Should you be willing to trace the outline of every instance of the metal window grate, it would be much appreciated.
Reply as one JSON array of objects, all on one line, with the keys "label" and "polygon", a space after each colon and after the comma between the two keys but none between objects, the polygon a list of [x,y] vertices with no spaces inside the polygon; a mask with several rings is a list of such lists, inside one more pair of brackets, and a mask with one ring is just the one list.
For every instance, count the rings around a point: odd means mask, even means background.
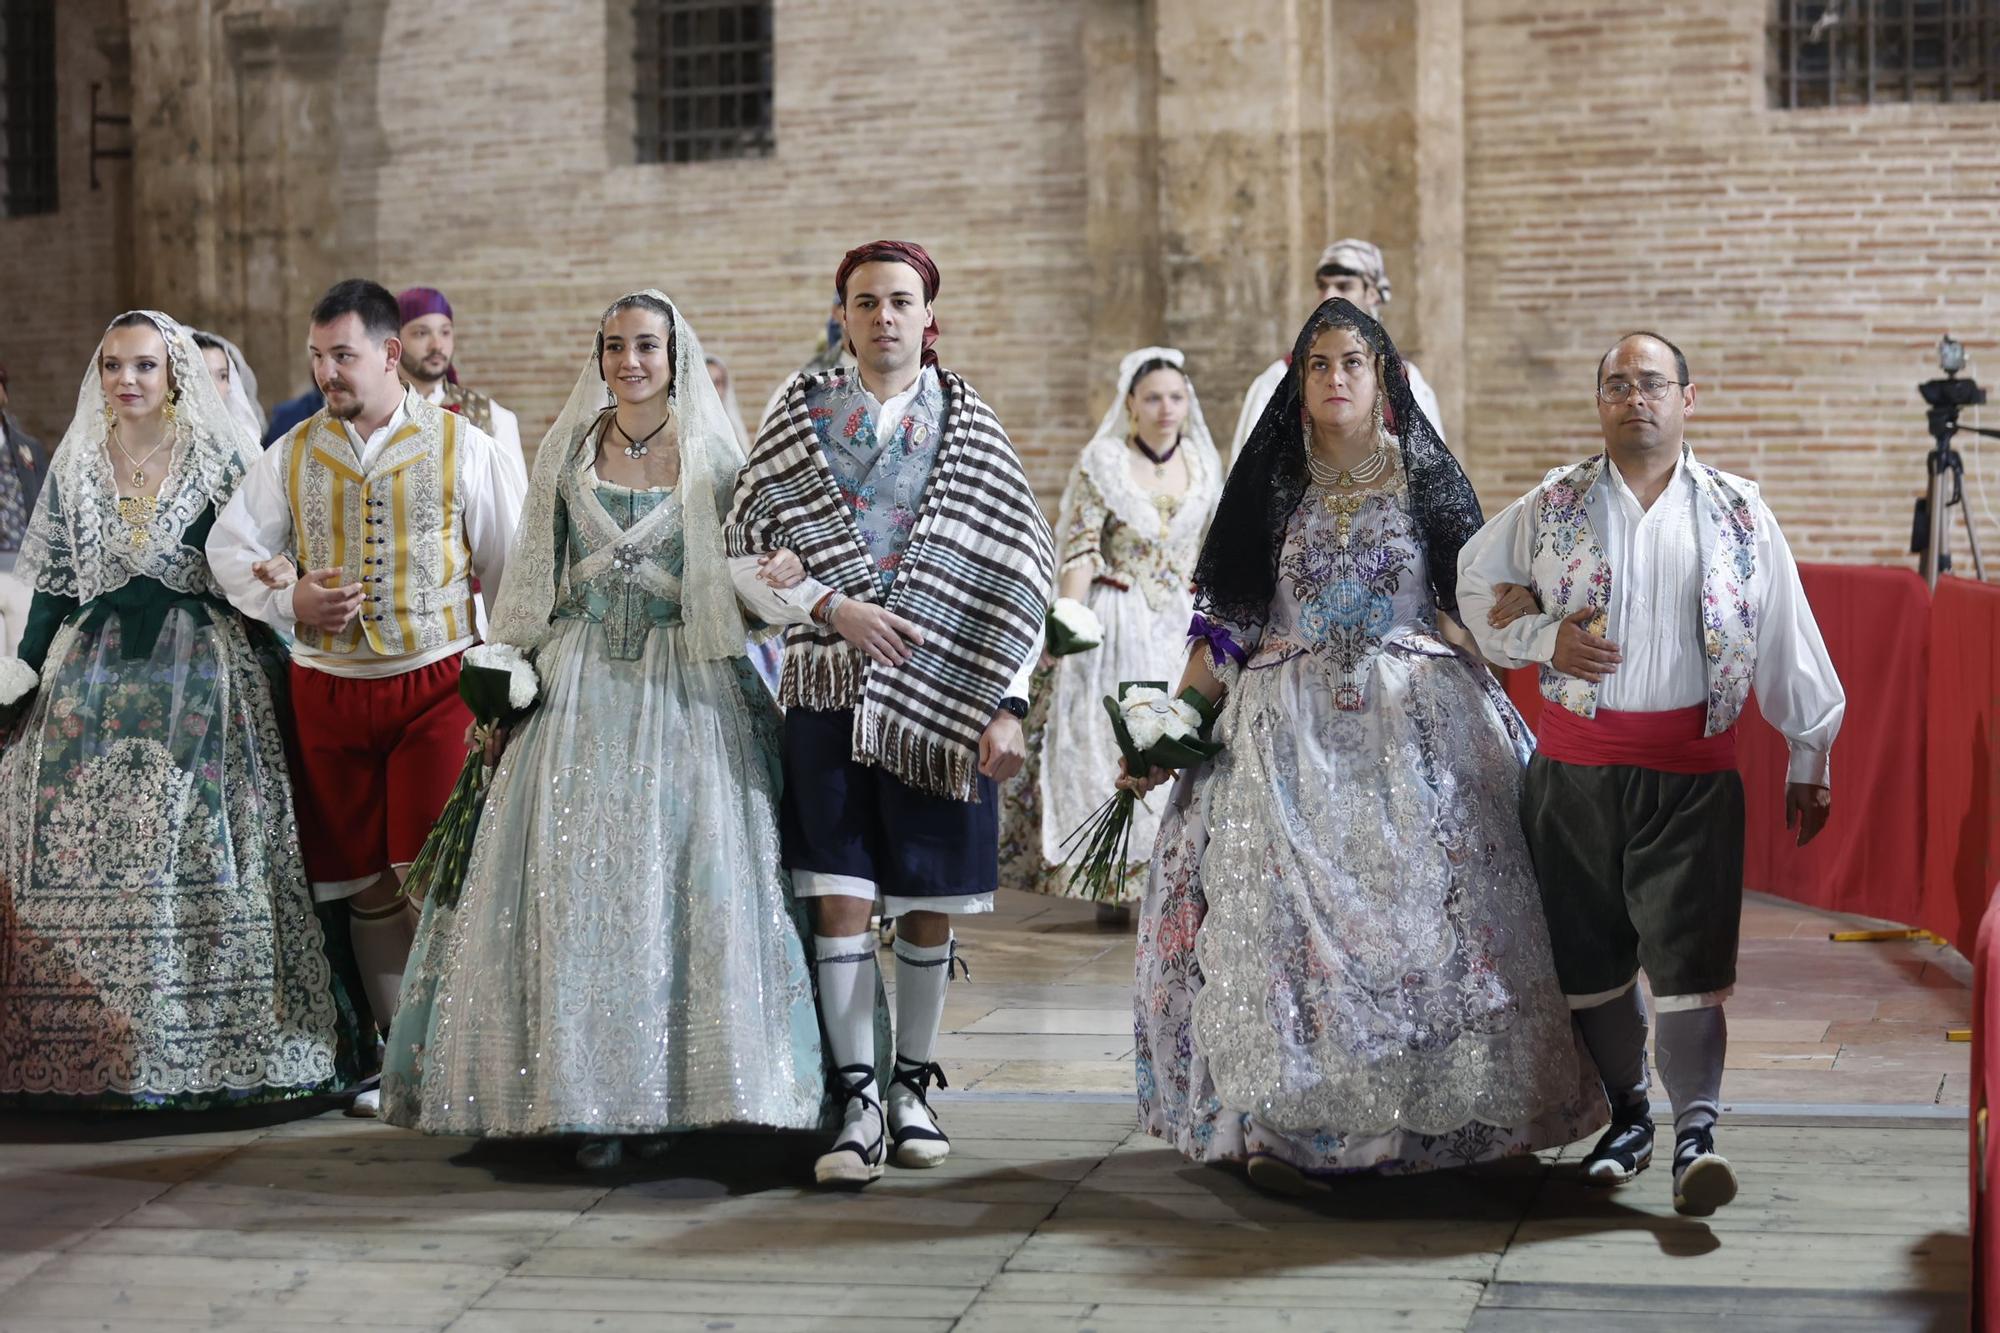
[{"label": "metal window grate", "polygon": [[0,180],[4,180],[5,214],[15,216],[55,212],[57,203],[55,0],[3,0],[0,4],[0,78],[4,78],[4,94],[0,99],[4,119],[4,165],[0,167]]},{"label": "metal window grate", "polygon": [[1771,107],[1790,109],[1902,102],[1943,103],[2000,100],[2000,0],[1773,0],[1769,25],[1768,92]]},{"label": "metal window grate", "polygon": [[687,162],[768,155],[774,149],[772,3],[714,3],[709,0],[638,0],[634,9],[637,31],[637,158],[643,162]]}]

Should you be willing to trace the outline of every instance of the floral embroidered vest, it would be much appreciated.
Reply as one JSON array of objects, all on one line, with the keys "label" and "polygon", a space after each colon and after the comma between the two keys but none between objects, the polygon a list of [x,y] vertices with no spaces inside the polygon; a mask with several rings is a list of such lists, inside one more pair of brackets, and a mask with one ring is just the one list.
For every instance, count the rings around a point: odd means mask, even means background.
[{"label": "floral embroidered vest", "polygon": [[411,395],[406,400],[408,419],[363,472],[345,430],[322,409],[273,446],[287,451],[282,464],[300,569],[338,568],[365,589],[361,615],[338,636],[299,626],[299,640],[323,654],[355,653],[364,639],[379,656],[400,656],[444,646],[474,632],[460,465],[460,417]]},{"label": "floral embroidered vest", "polygon": [[[1689,450],[1686,459],[1695,490],[1696,546],[1701,555],[1701,627],[1708,688],[1705,735],[1716,735],[1734,725],[1751,691],[1757,654],[1755,484],[1697,462]],[[1610,565],[1586,513],[1585,498],[1602,477],[1605,457],[1600,454],[1573,466],[1550,471],[1536,500],[1534,545],[1531,560],[1532,584],[1546,614],[1563,619],[1589,606],[1598,613],[1587,623],[1592,634],[1606,634],[1612,582]],[[1598,694],[1596,685],[1541,665],[1540,690],[1546,699],[1584,717],[1595,716]]]}]

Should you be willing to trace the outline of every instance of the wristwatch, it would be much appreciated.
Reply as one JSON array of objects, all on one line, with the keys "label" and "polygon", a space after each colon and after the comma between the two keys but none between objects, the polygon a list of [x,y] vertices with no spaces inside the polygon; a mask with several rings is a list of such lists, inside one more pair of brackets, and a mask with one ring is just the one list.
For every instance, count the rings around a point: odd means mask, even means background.
[{"label": "wristwatch", "polygon": [[998,705],[999,710],[1012,714],[1017,720],[1024,719],[1029,711],[1029,704],[1027,700],[1018,696],[1011,696],[1002,697]]}]

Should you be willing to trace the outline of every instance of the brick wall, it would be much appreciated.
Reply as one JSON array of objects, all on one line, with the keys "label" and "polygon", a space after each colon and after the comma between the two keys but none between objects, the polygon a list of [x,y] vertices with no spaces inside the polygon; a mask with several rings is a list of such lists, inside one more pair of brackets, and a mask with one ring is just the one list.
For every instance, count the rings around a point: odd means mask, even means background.
[{"label": "brick wall", "polygon": [[8,366],[11,407],[27,430],[53,449],[73,413],[79,381],[103,328],[120,310],[121,292],[128,289],[129,256],[119,254],[114,201],[130,177],[125,163],[101,162],[99,190],[89,188],[90,83],[110,81],[110,66],[97,44],[99,35],[123,18],[118,0],[76,0],[56,7],[58,150],[58,212],[0,220],[0,361]]},{"label": "brick wall", "polygon": [[608,5],[492,0],[451,29],[456,59],[441,63],[421,6],[391,6],[380,58],[380,115],[393,152],[372,179],[356,181],[355,206],[374,208],[383,282],[440,286],[455,303],[461,375],[522,414],[524,436],[540,437],[585,363],[598,314],[621,292],[657,285],[680,303],[707,349],[732,365],[746,415],[754,419],[771,390],[810,354],[831,296],[833,271],[845,248],[884,234],[922,241],[942,268],[940,357],[979,387],[1027,457],[1038,484],[1052,491],[1087,429],[1089,273],[1084,248],[1081,16],[1066,0],[1014,0],[954,10],[950,21],[909,22],[909,6],[882,1],[777,4],[776,155],[764,160],[676,165],[633,165],[617,53],[607,81]]},{"label": "brick wall", "polygon": [[[1802,559],[1906,563],[1911,501],[1922,490],[1929,439],[1915,382],[1937,374],[1932,345],[1947,328],[1967,344],[1979,373],[2000,384],[2000,103],[1777,112],[1765,107],[1763,3],[1695,0],[1669,7],[1539,0],[1469,0],[1466,6],[1466,427],[1459,435],[1488,506],[1516,496],[1553,464],[1600,447],[1591,392],[1593,362],[1620,332],[1645,326],[1665,333],[1686,351],[1701,394],[1689,437],[1710,462],[1758,479]],[[1983,479],[2000,513],[2000,440],[1974,466],[1967,440],[1969,484]],[[2000,560],[2000,526],[1985,522],[1981,541]],[[1969,571],[1962,530],[1955,541],[1959,567]]]},{"label": "brick wall", "polygon": [[[895,0],[778,0],[777,154],[767,160],[654,167],[631,162],[626,1],[488,0],[441,30],[423,5],[357,0],[341,12],[338,249],[348,270],[446,289],[458,308],[463,375],[518,411],[532,445],[580,370],[597,313],[624,289],[657,284],[679,299],[710,349],[730,360],[749,414],[810,349],[841,250],[883,232],[928,243],[944,269],[942,354],[997,406],[1049,501],[1102,404],[1109,359],[1090,340],[1112,286],[1091,260],[1085,105],[1087,7],[1061,0],[999,0],[919,23]],[[1947,327],[1971,347],[1976,369],[2000,384],[2000,104],[1783,112],[1765,108],[1762,4],[1705,0],[1645,13],[1591,0],[1464,0],[1464,358],[1426,354],[1425,373],[1466,405],[1449,423],[1490,506],[1597,444],[1589,381],[1595,358],[1619,331],[1654,326],[1687,349],[1702,393],[1693,439],[1710,460],[1760,479],[1804,558],[1900,562],[1928,443],[1914,382],[1933,374],[1932,343]],[[133,283],[130,241],[118,240],[114,189],[87,189],[86,91],[108,73],[95,33],[117,23],[118,0],[62,5],[63,213],[0,223],[0,346],[32,430],[58,431],[89,345]],[[1233,192],[1203,186],[1199,158],[1161,151],[1159,192],[1178,222],[1251,241]],[[304,383],[295,342],[272,331],[248,341],[270,401]],[[1233,116],[1280,126],[1288,94],[1274,82],[1232,97]],[[1211,422],[1226,429],[1242,387],[1198,365]],[[301,301],[245,269],[241,298],[218,294],[212,309]],[[1346,180],[1333,153],[1333,235],[1375,181]],[[1414,302],[1399,300],[1391,320],[1417,346],[1435,332]],[[1967,445],[1975,510],[2000,453]],[[217,24],[269,8],[268,0],[218,0],[201,11]],[[1215,276],[1164,261],[1157,282],[1216,286]],[[194,185],[193,219],[229,189]],[[302,326],[303,307],[261,328]],[[2000,563],[2000,526],[1982,530]]]}]

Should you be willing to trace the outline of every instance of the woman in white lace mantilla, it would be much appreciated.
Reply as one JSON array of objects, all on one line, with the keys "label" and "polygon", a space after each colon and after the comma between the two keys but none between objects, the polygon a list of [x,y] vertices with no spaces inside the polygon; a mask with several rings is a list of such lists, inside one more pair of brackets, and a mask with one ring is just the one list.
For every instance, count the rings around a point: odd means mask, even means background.
[{"label": "woman in white lace mantilla", "polygon": [[[1139,932],[1135,1010],[1140,1123],[1198,1162],[1243,1162],[1260,1185],[1295,1192],[1338,1172],[1417,1172],[1568,1144],[1603,1124],[1607,1114],[1596,1073],[1575,1041],[1516,808],[1530,737],[1487,669],[1452,645],[1457,550],[1481,522],[1471,486],[1416,405],[1393,345],[1376,321],[1343,299],[1315,311],[1296,342],[1291,370],[1235,463],[1197,567],[1196,640],[1182,680],[1224,703],[1215,730],[1221,754],[1179,778],[1159,831]],[[1166,775],[1127,779],[1143,790]]]},{"label": "woman in white lace mantilla", "polygon": [[113,321],[94,355],[23,544],[20,569],[35,593],[19,659],[0,659],[0,701],[14,726],[0,755],[0,1100],[19,1105],[194,1109],[294,1098],[339,1089],[353,1077],[355,1024],[334,980],[302,867],[272,684],[282,650],[219,596],[202,549],[205,535],[238,483],[257,441],[228,414],[190,330],[158,312],[131,312]]},{"label": "woman in white lace mantilla", "polygon": [[[1063,493],[1056,535],[1061,563],[1057,596],[1085,604],[1104,628],[1101,647],[1045,661],[1030,696],[1035,702],[1028,723],[1028,765],[1005,790],[1002,841],[1003,883],[1055,895],[1069,893],[1062,843],[1103,801],[1120,756],[1102,700],[1123,681],[1170,680],[1184,658],[1194,564],[1221,488],[1221,466],[1181,351],[1147,346],[1122,359],[1109,411],[1080,455]],[[1136,901],[1145,885],[1147,858],[1158,825],[1158,809],[1142,804],[1135,809],[1132,843],[1135,855],[1117,898],[1100,906],[1122,916],[1120,905]]]},{"label": "woman in white lace mantilla", "polygon": [[542,446],[494,621],[493,640],[528,651],[540,680],[540,703],[504,742],[460,896],[426,904],[389,1042],[381,1099],[384,1119],[430,1133],[487,1136],[585,1134],[584,1165],[615,1164],[625,1135],[644,1138],[719,1124],[818,1127],[825,1079],[810,977],[777,846],[777,710],[744,657],[746,629],[722,554],[720,526],[743,455],[691,328],[659,291],[625,295],[602,318],[593,354]]}]

